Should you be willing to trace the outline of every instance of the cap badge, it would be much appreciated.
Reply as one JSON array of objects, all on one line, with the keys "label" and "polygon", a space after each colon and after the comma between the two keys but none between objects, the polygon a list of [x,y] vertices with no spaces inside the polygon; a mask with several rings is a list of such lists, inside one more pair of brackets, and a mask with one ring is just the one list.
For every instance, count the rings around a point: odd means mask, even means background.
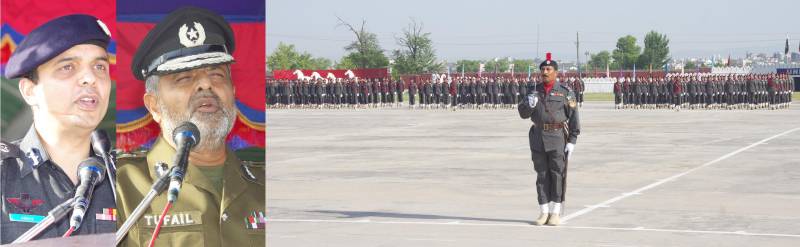
[{"label": "cap badge", "polygon": [[179,33],[178,34],[180,43],[186,47],[192,47],[200,45],[204,43],[206,36],[203,26],[197,22],[193,22],[193,27],[189,28],[186,24],[182,25],[179,29]]}]

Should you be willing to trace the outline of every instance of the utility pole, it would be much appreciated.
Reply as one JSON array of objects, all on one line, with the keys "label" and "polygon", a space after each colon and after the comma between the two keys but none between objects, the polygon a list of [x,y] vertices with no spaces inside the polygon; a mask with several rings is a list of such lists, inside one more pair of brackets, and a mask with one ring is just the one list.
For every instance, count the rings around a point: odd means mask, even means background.
[{"label": "utility pole", "polygon": [[537,34],[536,51],[536,59],[539,59],[539,47],[540,37],[540,33],[539,24],[537,24]]},{"label": "utility pole", "polygon": [[579,40],[579,34],[580,33],[576,32],[576,54],[577,66],[578,78],[581,78],[581,69],[580,65]]}]

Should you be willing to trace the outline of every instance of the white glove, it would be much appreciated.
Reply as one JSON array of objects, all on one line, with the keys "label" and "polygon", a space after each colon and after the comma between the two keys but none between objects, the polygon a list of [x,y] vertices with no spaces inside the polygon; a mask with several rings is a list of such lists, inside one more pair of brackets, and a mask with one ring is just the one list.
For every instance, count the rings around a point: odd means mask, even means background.
[{"label": "white glove", "polygon": [[534,108],[538,102],[538,96],[535,94],[530,94],[526,97],[528,97],[528,103],[531,108]]},{"label": "white glove", "polygon": [[575,146],[575,144],[571,143],[567,143],[565,149],[565,153],[567,154],[567,158],[568,160],[571,156],[574,150]]}]

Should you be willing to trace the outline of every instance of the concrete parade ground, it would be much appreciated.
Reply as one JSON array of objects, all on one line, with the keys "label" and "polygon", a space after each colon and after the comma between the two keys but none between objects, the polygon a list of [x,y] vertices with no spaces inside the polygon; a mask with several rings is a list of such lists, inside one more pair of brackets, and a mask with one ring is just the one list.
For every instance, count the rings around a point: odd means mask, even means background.
[{"label": "concrete parade ground", "polygon": [[612,102],[588,102],[580,109],[581,133],[569,165],[567,197],[561,226],[534,226],[530,224],[538,216],[535,183],[527,136],[531,121],[520,119],[516,110],[409,110],[405,108],[381,109],[303,110],[267,109],[267,168],[268,246],[693,246],[798,246],[800,242],[800,107],[796,104],[787,110],[614,110]]}]

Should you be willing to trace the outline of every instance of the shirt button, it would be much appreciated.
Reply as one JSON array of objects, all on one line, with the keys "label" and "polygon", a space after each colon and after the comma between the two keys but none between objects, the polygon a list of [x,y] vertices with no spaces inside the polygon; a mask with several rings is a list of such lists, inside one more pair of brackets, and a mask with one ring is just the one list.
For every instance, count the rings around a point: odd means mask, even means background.
[{"label": "shirt button", "polygon": [[224,211],[221,218],[223,222],[227,221],[228,217],[227,213],[225,212]]}]

